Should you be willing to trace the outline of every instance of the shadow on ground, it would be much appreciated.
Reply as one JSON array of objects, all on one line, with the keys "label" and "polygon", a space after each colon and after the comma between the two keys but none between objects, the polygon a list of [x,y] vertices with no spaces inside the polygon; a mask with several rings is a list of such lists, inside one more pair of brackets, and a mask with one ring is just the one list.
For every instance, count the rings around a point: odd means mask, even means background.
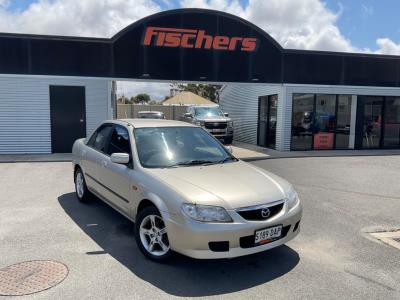
[{"label": "shadow on ground", "polygon": [[85,255],[100,255],[107,253],[124,265],[137,276],[169,294],[177,296],[195,297],[230,293],[250,288],[265,283],[283,275],[295,267],[299,261],[298,253],[285,245],[259,254],[228,260],[196,260],[176,254],[169,263],[159,264],[148,260],[140,252],[135,243],[133,235],[134,224],[99,200],[93,200],[86,204],[79,203],[74,193],[69,193],[59,196],[58,201],[64,210],[81,229],[105,251],[88,251]]}]

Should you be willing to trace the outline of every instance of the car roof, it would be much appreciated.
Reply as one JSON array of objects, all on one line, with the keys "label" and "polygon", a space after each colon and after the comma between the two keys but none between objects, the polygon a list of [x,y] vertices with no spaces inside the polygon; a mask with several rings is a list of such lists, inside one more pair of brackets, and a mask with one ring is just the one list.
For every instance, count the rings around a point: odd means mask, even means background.
[{"label": "car roof", "polygon": [[135,128],[156,127],[196,127],[195,125],[185,122],[177,121],[173,120],[157,119],[117,119],[113,120],[109,120],[104,122],[104,123],[108,123],[125,124],[127,123],[131,125]]}]

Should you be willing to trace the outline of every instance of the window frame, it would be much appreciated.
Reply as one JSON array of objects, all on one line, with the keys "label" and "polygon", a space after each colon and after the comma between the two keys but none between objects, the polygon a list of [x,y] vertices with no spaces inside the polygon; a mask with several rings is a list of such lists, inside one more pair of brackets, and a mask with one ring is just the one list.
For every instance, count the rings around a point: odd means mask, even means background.
[{"label": "window frame", "polygon": [[[114,124],[112,123],[103,123],[97,128],[88,141],[86,145],[87,146],[96,151],[106,156],[111,157],[105,152],[101,151],[90,144],[92,138],[96,139],[98,132],[104,128],[109,126],[113,128]],[[105,147],[106,151],[108,150],[108,146],[110,141],[110,133],[107,137],[107,139]],[[111,132],[112,134],[112,131]]]},{"label": "window frame", "polygon": [[[129,134],[129,129],[126,127],[122,125],[118,124],[111,124],[113,125],[113,129],[114,131],[118,127],[123,129],[126,130],[126,131],[128,135],[129,153],[126,153],[130,156],[130,160],[132,160],[132,147],[131,140]],[[112,156],[109,154],[108,155],[109,146],[111,141],[113,130],[109,137],[108,136],[107,151],[106,155],[108,156]],[[116,153],[121,153],[119,152],[113,152]]]}]

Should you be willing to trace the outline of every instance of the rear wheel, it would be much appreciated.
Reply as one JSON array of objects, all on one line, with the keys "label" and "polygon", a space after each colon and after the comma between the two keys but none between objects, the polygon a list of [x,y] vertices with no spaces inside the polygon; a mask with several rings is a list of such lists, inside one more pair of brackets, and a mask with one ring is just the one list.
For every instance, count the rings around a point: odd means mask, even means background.
[{"label": "rear wheel", "polygon": [[164,221],[161,215],[156,207],[151,206],[145,208],[141,211],[139,213],[136,219],[135,230],[135,238],[138,246],[141,251],[144,255],[152,260],[157,261],[164,261],[170,257],[172,252],[170,246],[166,228]]},{"label": "rear wheel", "polygon": [[80,202],[84,202],[88,201],[90,197],[90,193],[87,188],[83,173],[81,169],[79,168],[78,168],[75,173],[75,189],[77,197]]}]

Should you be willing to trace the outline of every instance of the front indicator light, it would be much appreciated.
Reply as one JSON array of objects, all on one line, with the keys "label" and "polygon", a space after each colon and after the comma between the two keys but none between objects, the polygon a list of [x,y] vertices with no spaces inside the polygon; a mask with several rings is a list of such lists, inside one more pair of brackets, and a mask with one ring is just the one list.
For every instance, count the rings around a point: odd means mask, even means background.
[{"label": "front indicator light", "polygon": [[297,193],[292,186],[287,194],[288,211],[289,210],[290,210],[296,206],[299,202],[299,198]]}]

